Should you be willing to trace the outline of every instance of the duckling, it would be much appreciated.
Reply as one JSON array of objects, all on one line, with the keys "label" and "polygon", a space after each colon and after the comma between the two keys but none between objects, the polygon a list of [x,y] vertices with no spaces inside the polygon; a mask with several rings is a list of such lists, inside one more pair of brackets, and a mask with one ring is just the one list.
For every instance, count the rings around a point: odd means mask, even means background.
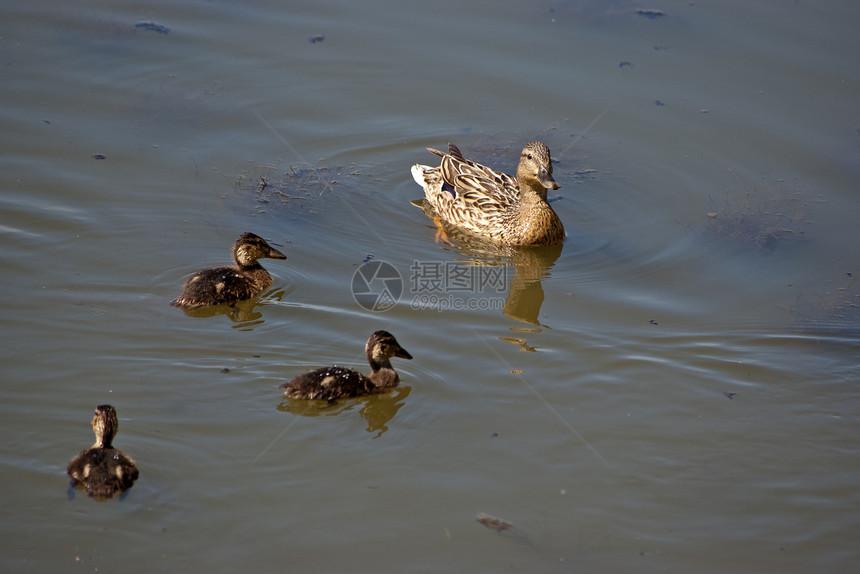
[{"label": "duckling", "polygon": [[406,351],[389,332],[381,330],[373,333],[366,342],[365,352],[372,371],[369,376],[348,368],[336,366],[320,368],[303,374],[278,387],[284,389],[284,396],[289,398],[333,401],[337,399],[383,392],[397,386],[400,378],[388,360],[393,356],[412,360],[411,354]]},{"label": "duckling", "polygon": [[489,239],[511,245],[549,245],[561,242],[565,236],[563,224],[547,201],[547,189],[557,190],[561,186],[552,178],[552,164],[549,149],[542,142],[534,141],[527,144],[522,151],[515,178],[465,158],[457,146],[449,143],[447,154],[432,148],[426,150],[442,158],[441,165],[435,168],[417,164],[411,168],[413,179],[424,189],[426,201],[432,206],[441,222],[470,232]]},{"label": "duckling", "polygon": [[96,439],[92,447],[84,450],[70,462],[67,471],[72,480],[72,484],[86,489],[89,496],[97,498],[108,498],[131,487],[139,476],[139,471],[134,461],[120,450],[113,448],[112,441],[118,430],[118,423],[116,411],[111,405],[104,404],[95,408],[92,426]]},{"label": "duckling", "polygon": [[172,301],[170,305],[186,310],[191,310],[206,306],[224,304],[233,305],[239,301],[254,298],[273,284],[272,276],[257,262],[261,258],[286,259],[285,255],[272,247],[263,239],[255,234],[246,232],[239,236],[231,249],[235,266],[210,268],[199,271],[191,276],[185,281],[181,295]]}]

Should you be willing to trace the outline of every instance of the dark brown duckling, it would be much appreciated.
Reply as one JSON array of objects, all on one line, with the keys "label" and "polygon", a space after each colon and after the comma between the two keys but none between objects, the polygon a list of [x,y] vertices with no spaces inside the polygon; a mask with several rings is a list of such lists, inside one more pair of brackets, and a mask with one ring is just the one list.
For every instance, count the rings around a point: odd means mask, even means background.
[{"label": "dark brown duckling", "polygon": [[115,408],[106,404],[96,407],[92,422],[92,426],[96,439],[92,447],[84,450],[70,462],[67,471],[72,480],[73,485],[83,487],[91,497],[105,499],[110,497],[131,487],[140,474],[134,461],[120,450],[113,448],[112,441],[118,430],[118,422]]},{"label": "dark brown duckling", "polygon": [[392,367],[389,359],[394,356],[412,360],[411,354],[406,351],[389,332],[380,330],[373,333],[367,340],[365,349],[367,358],[372,370],[369,376],[348,368],[336,366],[326,367],[307,372],[280,386],[284,391],[284,396],[289,398],[325,400],[331,401],[342,398],[353,397],[382,392],[396,387],[399,382],[399,376]]},{"label": "dark brown duckling", "polygon": [[196,309],[201,307],[222,304],[233,305],[237,302],[255,297],[273,284],[272,276],[257,262],[261,258],[286,259],[285,255],[272,247],[263,239],[255,234],[246,232],[239,236],[231,249],[235,267],[220,267],[201,270],[189,277],[184,284],[182,294],[172,301],[171,305],[186,310]]}]

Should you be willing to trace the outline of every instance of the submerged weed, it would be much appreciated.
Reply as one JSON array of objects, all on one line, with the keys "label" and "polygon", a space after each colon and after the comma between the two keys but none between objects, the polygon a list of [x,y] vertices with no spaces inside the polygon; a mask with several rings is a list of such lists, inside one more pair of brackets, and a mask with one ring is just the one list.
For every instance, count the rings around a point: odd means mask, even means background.
[{"label": "submerged weed", "polygon": [[[777,181],[774,187],[756,186],[750,189],[744,185],[744,196],[740,199],[728,197],[722,202],[722,207],[716,207],[707,214],[708,220],[705,230],[715,237],[724,239],[743,247],[754,247],[771,253],[777,246],[792,245],[805,240],[806,229],[810,223],[808,204],[802,198],[802,192],[798,191],[789,192],[784,190],[781,182]],[[712,205],[716,203],[711,197]]]}]

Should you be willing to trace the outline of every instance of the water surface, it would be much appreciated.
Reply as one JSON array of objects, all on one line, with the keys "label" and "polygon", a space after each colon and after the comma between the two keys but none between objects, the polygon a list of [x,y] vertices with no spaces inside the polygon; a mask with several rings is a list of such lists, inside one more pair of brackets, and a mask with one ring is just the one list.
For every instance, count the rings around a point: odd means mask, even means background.
[{"label": "water surface", "polygon": [[[331,2],[302,3],[120,2],[25,4],[1,8],[2,122],[0,177],[2,344],[2,568],[5,573],[69,569],[179,572],[201,565],[212,571],[295,569],[424,572],[714,571],[851,572],[856,562],[860,349],[858,200],[858,8],[849,2],[663,3],[663,16],[646,18],[635,1],[455,2]],[[455,142],[470,156],[512,173],[521,146],[534,138],[548,143],[560,189],[552,198],[569,236],[557,250],[495,253],[435,243],[432,222],[409,202],[421,198],[408,167],[435,160],[424,148]],[[389,329],[415,359],[395,362],[404,383],[394,394],[307,411],[284,403],[276,386],[308,368],[336,362],[364,370],[363,341],[374,329]],[[226,315],[191,317],[167,305],[190,272],[229,260],[229,246],[243,230],[264,236],[290,259],[265,262],[276,283],[261,299]],[[67,490],[66,464],[93,440],[88,425],[95,405],[113,403],[121,420],[116,445],[137,460],[142,477],[120,500],[99,503]],[[417,304],[411,281],[416,265],[503,271],[503,290],[437,292],[436,306]],[[363,309],[351,296],[353,275],[367,261],[385,261],[402,273],[405,293],[384,314]],[[509,521],[514,528],[496,534],[476,521],[479,511]]]}]

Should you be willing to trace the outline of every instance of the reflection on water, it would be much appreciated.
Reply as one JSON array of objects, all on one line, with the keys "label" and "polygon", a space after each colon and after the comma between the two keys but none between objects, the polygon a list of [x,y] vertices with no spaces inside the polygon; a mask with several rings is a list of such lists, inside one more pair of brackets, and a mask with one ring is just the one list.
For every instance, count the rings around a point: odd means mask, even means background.
[{"label": "reflection on water", "polygon": [[[287,560],[297,569],[384,571],[394,562],[421,571],[696,571],[703,564],[768,571],[849,571],[857,560],[856,463],[858,296],[856,77],[858,3],[720,2],[664,1],[666,16],[652,20],[635,13],[645,0],[551,0],[543,5],[501,0],[492,7],[443,0],[417,19],[409,2],[272,2],[152,3],[104,2],[80,6],[49,2],[2,4],[4,67],[0,211],[4,311],[1,479],[6,493],[0,527],[7,536],[0,571],[59,571],[72,562],[90,571],[125,564],[130,572],[188,570],[181,558],[207,557],[217,568],[271,570]],[[522,141],[548,141],[566,200],[555,205],[569,235],[558,251],[496,251],[463,238],[439,247],[408,200],[419,195],[408,173],[429,144],[458,140],[483,163],[511,173]],[[197,321],[167,306],[188,266],[187,241],[215,244],[245,228],[295,244],[289,267],[274,266],[278,290]],[[409,384],[384,395],[311,406],[273,394],[286,365],[308,366],[356,353],[355,339],[378,327],[404,333],[424,357]],[[79,409],[108,400],[131,407],[140,429],[123,440],[145,473],[123,504],[65,501],[66,473]],[[368,253],[406,273],[415,260],[503,276],[504,288],[469,294],[487,306],[426,313],[400,302],[385,313],[368,312],[353,301],[349,280]],[[475,521],[478,510],[515,525],[498,536]],[[142,20],[171,28],[168,34],[133,26]],[[534,544],[511,544],[519,527]],[[129,565],[127,548],[143,549]]]},{"label": "reflection on water", "polygon": [[515,248],[512,253],[513,280],[503,311],[505,316],[524,322],[536,325],[542,325],[538,320],[544,299],[542,280],[550,278],[550,270],[561,255],[563,244],[553,246],[524,248]]},{"label": "reflection on water", "polygon": [[367,422],[367,432],[377,434],[372,438],[379,438],[389,429],[388,424],[405,404],[405,400],[410,394],[412,387],[407,385],[401,385],[389,392],[354,398],[330,401],[284,398],[277,408],[280,411],[307,417],[320,417],[337,416],[345,412],[350,412],[359,406],[359,413]]},{"label": "reflection on water", "polygon": [[550,271],[562,253],[564,243],[548,246],[512,246],[492,243],[475,236],[447,229],[448,236],[454,241],[450,244],[457,252],[455,259],[474,266],[509,266],[513,272],[503,311],[504,316],[535,325],[540,325],[538,319],[544,299],[542,281],[550,277]]},{"label": "reflection on water", "polygon": [[196,318],[209,318],[223,315],[235,324],[234,329],[249,331],[266,323],[262,311],[268,302],[282,302],[288,290],[281,288],[276,288],[251,299],[240,301],[232,305],[222,304],[192,309],[183,310],[186,316]]},{"label": "reflection on water", "polygon": [[519,351],[526,352],[536,352],[536,348],[528,344],[527,340],[525,338],[511,337],[499,337],[500,340],[504,341],[519,347]]},{"label": "reflection on water", "polygon": [[234,322],[254,322],[262,319],[262,313],[255,311],[255,307],[259,304],[258,297],[252,299],[241,301],[233,305],[222,304],[186,310],[183,311],[188,317],[203,318],[207,318],[224,315]]},{"label": "reflection on water", "polygon": [[564,243],[547,246],[513,246],[491,241],[448,225],[436,218],[432,207],[426,199],[418,199],[411,202],[437,223],[446,239],[444,245],[455,251],[454,260],[459,261],[468,266],[486,267],[505,266],[512,268],[512,276],[503,309],[503,315],[509,318],[534,325],[543,326],[538,319],[545,296],[541,281],[550,277],[550,271],[562,253]]}]

